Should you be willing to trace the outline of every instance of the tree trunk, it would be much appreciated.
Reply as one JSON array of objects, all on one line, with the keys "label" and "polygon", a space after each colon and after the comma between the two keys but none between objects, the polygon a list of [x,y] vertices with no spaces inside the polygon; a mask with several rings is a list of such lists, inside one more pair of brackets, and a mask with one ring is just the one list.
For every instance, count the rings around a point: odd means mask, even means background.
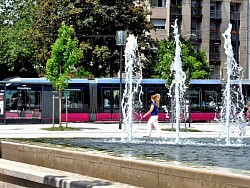
[{"label": "tree trunk", "polygon": [[59,89],[59,127],[61,127],[62,126],[61,121],[61,116],[62,102],[62,89]]}]

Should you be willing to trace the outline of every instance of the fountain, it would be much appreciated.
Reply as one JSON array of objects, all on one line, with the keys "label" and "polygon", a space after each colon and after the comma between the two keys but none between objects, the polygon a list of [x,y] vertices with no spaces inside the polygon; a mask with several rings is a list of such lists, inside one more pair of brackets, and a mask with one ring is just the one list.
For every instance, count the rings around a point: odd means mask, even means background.
[{"label": "fountain", "polygon": [[[79,167],[83,169],[83,173],[92,173],[100,173],[98,175],[103,178],[114,178],[115,181],[124,181],[123,176],[130,183],[145,187],[200,187],[204,186],[211,187],[245,187],[249,186],[250,178],[250,168],[246,164],[250,156],[250,138],[246,138],[243,144],[239,142],[235,142],[231,145],[231,125],[233,118],[240,128],[244,125],[243,110],[243,98],[241,94],[242,89],[240,83],[242,75],[242,69],[238,66],[234,60],[230,38],[231,25],[224,35],[226,40],[225,47],[227,56],[228,76],[227,82],[224,93],[223,106],[221,110],[221,123],[224,131],[221,135],[225,132],[226,138],[226,145],[216,138],[186,138],[179,141],[179,130],[183,98],[185,90],[185,75],[182,69],[180,54],[181,52],[179,41],[177,19],[173,27],[175,36],[176,46],[176,54],[171,69],[175,77],[171,85],[170,96],[174,96],[175,106],[175,118],[176,136],[175,141],[171,138],[132,138],[133,126],[133,117],[135,106],[141,105],[140,95],[142,89],[140,85],[141,77],[141,67],[136,38],[132,35],[128,36],[125,53],[125,62],[126,82],[125,89],[122,100],[122,104],[124,131],[127,133],[129,142],[121,138],[55,138],[51,139],[47,138],[36,140],[36,143],[48,143],[51,148],[47,149],[39,147],[34,149],[30,146],[15,144],[1,143],[3,157],[22,159],[27,157],[26,161],[36,161],[33,158],[43,155],[46,167],[56,166],[60,169],[64,167],[71,170]],[[72,147],[63,154],[63,150],[53,149],[55,143],[55,147],[62,146],[62,148]],[[136,72],[140,74],[139,78],[135,79],[134,75]],[[134,96],[139,92],[138,99]],[[154,174],[156,179],[151,179]],[[54,163],[49,162],[55,159]],[[109,174],[114,171],[116,174]],[[132,101],[136,99],[138,103]],[[77,173],[81,170],[77,168]],[[63,164],[57,161],[63,161]],[[204,171],[204,169],[213,171]],[[21,142],[25,141],[23,138]]]},{"label": "fountain", "polygon": [[[171,85],[169,95],[174,98],[175,106],[175,120],[176,136],[174,141],[172,138],[132,138],[133,126],[133,116],[136,107],[142,104],[140,97],[142,93],[142,88],[140,85],[142,69],[138,49],[137,40],[134,35],[128,35],[125,53],[125,70],[126,74],[125,83],[125,88],[122,100],[123,124],[124,132],[127,133],[128,141],[121,138],[82,139],[46,139],[42,141],[50,143],[87,148],[92,148],[110,153],[111,155],[140,158],[162,162],[175,163],[179,164],[183,162],[187,165],[194,167],[200,167],[205,168],[206,165],[219,166],[222,168],[245,170],[250,174],[250,168],[245,164],[246,159],[250,157],[250,152],[248,152],[250,144],[250,139],[246,138],[245,143],[235,142],[231,144],[230,139],[232,135],[230,133],[232,117],[238,124],[238,128],[244,124],[243,109],[244,100],[241,91],[242,68],[234,61],[230,36],[231,24],[223,36],[225,37],[225,47],[227,58],[227,62],[228,78],[224,93],[223,105],[221,111],[221,122],[223,130],[220,135],[222,138],[224,132],[226,136],[226,145],[216,138],[185,138],[180,140],[179,130],[181,120],[182,110],[184,94],[186,89],[185,85],[186,77],[182,69],[182,64],[180,55],[181,51],[178,31],[177,20],[175,20],[174,31],[176,46],[174,61],[171,66],[171,70],[174,75],[174,79]],[[237,159],[229,154],[232,153],[242,153],[237,156],[238,163],[231,162]],[[212,152],[216,157],[210,156]],[[137,99],[135,94],[138,94]]]},{"label": "fountain", "polygon": [[125,51],[125,76],[126,74],[125,83],[125,89],[123,94],[122,103],[122,109],[124,129],[128,136],[128,141],[132,141],[133,123],[133,118],[135,113],[135,109],[136,109],[142,105],[141,99],[142,89],[140,83],[142,79],[142,67],[139,54],[137,42],[137,38],[133,35],[129,35],[127,39],[127,41]]},{"label": "fountain", "polygon": [[[174,75],[174,79],[171,85],[169,95],[174,98],[175,106],[175,120],[176,136],[174,141],[171,137],[159,138],[141,138],[135,137],[132,141],[133,125],[133,116],[136,106],[141,105],[140,95],[142,94],[142,89],[140,85],[142,69],[138,51],[137,40],[134,35],[130,35],[127,39],[125,54],[125,61],[126,83],[122,101],[122,105],[124,130],[128,137],[128,141],[121,138],[84,139],[46,139],[42,141],[55,144],[94,149],[107,152],[111,155],[125,157],[129,157],[156,161],[166,163],[182,165],[194,167],[211,169],[215,166],[219,168],[227,169],[234,172],[236,171],[243,174],[250,174],[250,168],[245,163],[250,156],[249,148],[250,144],[250,139],[246,138],[245,143],[235,142],[232,145],[230,141],[231,136],[230,132],[232,117],[238,124],[238,128],[244,124],[243,111],[243,97],[241,93],[242,89],[240,83],[242,76],[242,69],[236,63],[233,57],[233,53],[230,38],[231,25],[229,25],[229,29],[222,35],[226,38],[225,47],[227,59],[228,78],[224,93],[223,105],[221,111],[221,123],[226,135],[226,144],[215,138],[185,138],[180,140],[179,130],[180,126],[182,111],[184,94],[186,89],[185,85],[186,77],[182,69],[181,56],[180,58],[181,51],[178,31],[177,20],[175,20],[174,31],[176,46],[175,57],[170,69]],[[237,153],[237,163],[235,160],[236,158],[230,153]],[[136,72],[140,75],[135,77]],[[219,135],[223,137],[224,132]],[[135,98],[139,102],[135,103]],[[134,97],[138,94],[137,98]]]},{"label": "fountain", "polygon": [[[242,67],[235,61],[231,41],[231,32],[232,26],[230,23],[228,28],[223,35],[225,42],[224,46],[227,57],[226,66],[227,64],[227,79],[225,88],[223,92],[222,107],[221,105],[220,118],[221,128],[219,137],[221,139],[225,137],[225,144],[227,145],[239,142],[241,142],[245,132],[246,122],[244,116],[244,97],[242,93],[242,86],[241,82],[242,78]],[[171,65],[171,71],[174,77],[169,90],[169,95],[174,101],[174,112],[172,111],[175,120],[176,136],[176,143],[180,143],[179,139],[180,137],[179,132],[180,126],[181,114],[184,114],[184,96],[186,89],[185,83],[186,79],[185,72],[182,71],[181,52],[178,30],[177,20],[176,18],[175,23],[172,27],[174,28],[174,36],[176,45],[174,61]],[[236,141],[232,141],[232,137],[236,139]],[[236,126],[231,126],[232,124],[236,124]],[[237,134],[233,135],[232,133]]]},{"label": "fountain", "polygon": [[176,137],[176,143],[179,143],[179,134],[180,124],[181,114],[184,110],[184,96],[186,89],[185,85],[186,77],[185,72],[183,72],[182,68],[181,55],[181,51],[179,38],[177,20],[176,18],[175,23],[172,27],[174,28],[174,36],[176,45],[174,61],[171,65],[171,71],[173,75],[174,73],[174,78],[171,84],[169,91],[169,96],[173,99],[175,103],[174,108],[171,110],[175,109],[175,113],[171,112],[174,114],[173,119],[175,119]]},{"label": "fountain", "polygon": [[[221,125],[220,138],[224,138],[225,136],[225,141],[227,145],[232,144],[232,138],[236,138],[238,143],[244,134],[246,124],[243,112],[244,110],[244,97],[242,93],[242,86],[241,81],[243,76],[242,73],[242,67],[235,61],[231,41],[231,34],[232,24],[230,23],[227,29],[223,35],[225,41],[224,45],[225,51],[227,57],[226,64],[227,74],[227,78],[225,88],[223,92],[223,96],[222,105],[220,113],[220,121]],[[237,126],[233,126],[234,123]],[[233,135],[234,132],[237,135]]]}]

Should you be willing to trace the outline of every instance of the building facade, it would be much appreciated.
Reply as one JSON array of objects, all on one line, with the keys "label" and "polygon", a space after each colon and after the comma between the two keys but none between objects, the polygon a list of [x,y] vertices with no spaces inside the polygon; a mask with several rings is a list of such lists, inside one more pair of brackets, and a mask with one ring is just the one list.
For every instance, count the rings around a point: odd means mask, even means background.
[{"label": "building facade", "polygon": [[192,38],[192,43],[199,49],[205,50],[211,69],[213,72],[211,79],[215,79],[226,80],[226,56],[224,48],[224,39],[222,35],[226,30],[231,22],[232,26],[231,37],[235,60],[243,67],[244,78],[248,78],[249,74],[247,50],[247,23],[248,1],[240,0],[230,0],[226,1],[218,0],[153,0],[149,6],[152,13],[149,19],[154,24],[154,28],[149,34],[154,38],[160,40],[166,38],[173,33],[173,29],[170,25],[174,25],[175,20],[178,19],[178,24],[179,32],[183,37]]}]

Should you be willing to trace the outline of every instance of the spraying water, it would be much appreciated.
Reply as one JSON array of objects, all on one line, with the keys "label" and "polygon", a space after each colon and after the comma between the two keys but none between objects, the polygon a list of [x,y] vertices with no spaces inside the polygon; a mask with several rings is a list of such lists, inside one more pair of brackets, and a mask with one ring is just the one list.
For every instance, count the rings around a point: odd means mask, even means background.
[{"label": "spraying water", "polygon": [[[175,114],[173,119],[175,119],[176,137],[176,143],[179,143],[179,133],[180,125],[181,113],[184,109],[184,96],[186,89],[185,84],[186,78],[185,71],[184,73],[182,69],[181,54],[181,50],[178,31],[177,18],[175,21],[175,25],[170,27],[174,27],[174,36],[176,45],[174,61],[171,65],[171,71],[173,75],[174,73],[174,78],[171,84],[169,91],[169,96],[173,98],[175,105],[174,103]],[[175,95],[174,96],[174,97],[171,96]],[[173,110],[172,113],[174,113]]]},{"label": "spraying water", "polygon": [[[225,41],[224,45],[225,51],[227,58],[226,60],[227,78],[226,84],[223,93],[222,108],[221,106],[220,118],[221,126],[220,137],[225,137],[226,144],[231,144],[230,138],[233,137],[233,133],[237,133],[236,137],[239,138],[244,135],[244,129],[246,125],[245,119],[243,115],[244,105],[244,97],[242,93],[242,85],[241,81],[243,76],[242,67],[235,61],[231,41],[231,34],[232,24],[230,23],[228,28],[223,35]],[[234,123],[236,124],[236,131],[231,129],[234,127],[230,125]]]},{"label": "spraying water", "polygon": [[123,116],[124,130],[128,135],[128,140],[130,141],[132,140],[133,118],[135,111],[138,107],[142,106],[141,98],[142,90],[142,86],[140,85],[142,78],[142,67],[141,63],[138,48],[137,39],[134,35],[130,35],[127,39],[127,41],[125,51],[125,76],[126,74],[125,83],[125,89],[123,94],[122,103],[122,110]]}]

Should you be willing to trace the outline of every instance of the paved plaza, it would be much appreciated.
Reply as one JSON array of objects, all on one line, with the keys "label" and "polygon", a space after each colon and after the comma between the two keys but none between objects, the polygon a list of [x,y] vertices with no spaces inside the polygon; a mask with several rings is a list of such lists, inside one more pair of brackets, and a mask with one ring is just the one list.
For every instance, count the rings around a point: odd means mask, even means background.
[{"label": "paved plaza", "polygon": [[[225,187],[229,185],[235,187],[249,187],[249,177],[241,174],[229,173],[218,168],[219,172],[217,174],[213,171],[206,171],[195,168],[180,166],[178,162],[173,165],[164,164],[160,165],[137,161],[132,159],[125,159],[108,157],[89,152],[85,152],[71,151],[70,156],[68,150],[66,151],[55,149],[51,150],[50,148],[24,145],[17,143],[9,142],[5,140],[1,144],[2,157],[0,161],[0,170],[3,176],[9,175],[10,180],[2,182],[1,187],[9,185],[13,186],[13,182],[20,183],[24,182],[29,183],[30,187],[37,187],[37,184],[51,185],[53,187],[77,187],[129,187],[159,187],[159,185],[165,186],[164,182],[168,182],[171,175],[171,187],[182,187],[188,185],[188,187],[203,187],[202,184],[208,184],[212,187],[217,186]],[[52,124],[42,124],[0,125],[0,138],[81,138],[95,138],[121,138],[127,135],[123,129],[119,129],[119,123],[68,123],[68,127],[74,127],[80,129],[75,131],[49,131],[42,129],[52,127]],[[190,129],[199,130],[199,132],[179,132],[180,137],[195,137],[199,138],[204,137],[210,137],[219,138],[221,124],[208,122],[206,123],[186,123],[186,128]],[[134,123],[132,136],[136,138],[143,137],[147,132],[147,127],[146,123]],[[162,137],[170,138],[176,137],[176,131],[162,131]],[[168,130],[174,126],[170,123],[160,123],[162,129],[167,128]],[[250,137],[250,126],[246,126],[246,132],[245,137]],[[159,137],[154,129],[151,137]],[[141,178],[139,184],[136,178],[132,178],[136,176]],[[46,160],[40,160],[49,157],[49,162]],[[230,131],[238,131],[235,128]],[[111,174],[117,174],[112,178]],[[234,123],[230,126],[236,127]],[[119,183],[117,182],[123,182],[128,184]],[[185,124],[180,126],[184,128]],[[112,170],[107,171],[107,168]]]},{"label": "paved plaza", "polygon": [[[0,125],[0,138],[39,138],[43,137],[50,138],[60,138],[58,137],[67,138],[81,137],[106,138],[114,137],[118,138],[126,135],[123,129],[119,129],[118,123],[106,123],[108,124],[100,123],[68,123],[68,127],[75,127],[81,129],[74,131],[49,131],[41,129],[43,128],[48,128],[53,126],[50,124],[31,124],[9,125]],[[186,123],[186,128],[198,130],[201,132],[181,132],[179,133],[181,137],[219,137],[220,129],[221,125],[215,122],[212,123],[206,122],[202,123]],[[146,134],[147,130],[146,123],[134,123],[132,136],[137,138],[142,137]],[[162,137],[175,137],[177,132],[167,131],[162,131]],[[166,128],[171,129],[173,125],[167,122],[168,123],[160,123],[160,127],[163,129]],[[246,126],[246,132],[245,137],[250,137],[250,126]],[[154,137],[159,137],[154,129],[151,136]],[[185,123],[180,126],[185,128]],[[235,127],[235,125],[233,124],[230,126]],[[56,123],[55,126],[59,126]],[[65,123],[62,124],[65,126]]]}]

